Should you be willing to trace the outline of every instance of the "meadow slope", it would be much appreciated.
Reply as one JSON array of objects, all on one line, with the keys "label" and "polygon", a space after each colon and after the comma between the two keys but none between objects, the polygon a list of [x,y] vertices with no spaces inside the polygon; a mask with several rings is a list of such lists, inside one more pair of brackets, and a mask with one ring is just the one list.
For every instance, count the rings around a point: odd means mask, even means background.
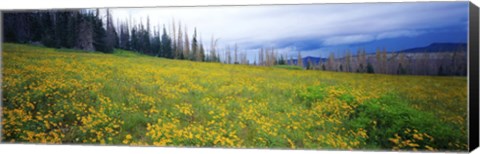
[{"label": "meadow slope", "polygon": [[397,76],[373,74],[362,74],[288,69],[280,68],[195,62],[144,56],[127,51],[118,50],[113,54],[91,53],[73,50],[66,50],[7,43],[3,45],[2,62],[2,142],[17,142],[77,144],[77,143],[176,146],[270,148],[400,150],[467,150],[467,77]]}]

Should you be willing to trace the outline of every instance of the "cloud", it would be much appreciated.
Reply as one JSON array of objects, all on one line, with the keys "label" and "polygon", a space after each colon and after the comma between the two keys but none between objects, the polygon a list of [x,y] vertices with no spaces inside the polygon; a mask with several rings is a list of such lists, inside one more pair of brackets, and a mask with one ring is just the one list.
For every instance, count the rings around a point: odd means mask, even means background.
[{"label": "cloud", "polygon": [[328,38],[323,41],[323,45],[329,46],[334,45],[340,45],[349,44],[360,43],[369,42],[375,40],[375,36],[371,35],[368,35],[362,34],[360,35],[355,35],[341,36],[337,36]]},{"label": "cloud", "polygon": [[404,37],[414,37],[422,34],[426,32],[421,31],[403,30],[398,30],[400,31],[395,31],[383,32],[376,35],[370,34],[362,34],[354,35],[338,36],[330,37],[323,40],[322,44],[325,46],[345,45],[352,44],[364,43],[373,41],[378,40],[393,38]]},{"label": "cloud", "polygon": [[172,19],[175,19],[177,25],[180,20],[192,38],[194,28],[196,28],[204,44],[208,44],[212,35],[219,39],[218,46],[222,51],[227,45],[233,46],[236,42],[241,50],[255,50],[261,47],[272,47],[289,49],[294,48],[308,50],[319,49],[323,46],[337,46],[370,42],[378,40],[406,37],[414,37],[430,33],[434,33],[438,30],[449,28],[468,27],[468,2],[423,2],[419,3],[368,3],[344,4],[283,5],[239,6],[186,7],[135,8],[134,9],[122,8],[111,9],[115,20],[126,20],[131,17],[132,20],[146,22],[147,16],[151,21],[152,27],[162,28],[164,24],[167,29],[171,29]]},{"label": "cloud", "polygon": [[402,31],[397,31],[385,32],[378,35],[377,35],[376,39],[385,39],[389,38],[404,37],[414,37],[422,34],[426,32],[422,31],[418,31],[406,30],[400,30]]}]

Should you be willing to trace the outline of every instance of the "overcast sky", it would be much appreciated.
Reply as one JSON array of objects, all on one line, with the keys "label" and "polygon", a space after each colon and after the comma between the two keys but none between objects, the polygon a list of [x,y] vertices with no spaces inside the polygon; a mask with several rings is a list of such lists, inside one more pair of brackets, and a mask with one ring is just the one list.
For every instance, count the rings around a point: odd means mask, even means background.
[{"label": "overcast sky", "polygon": [[240,50],[248,53],[249,59],[253,60],[260,47],[274,47],[278,50],[294,57],[298,54],[293,50],[302,51],[302,56],[327,57],[329,52],[334,52],[338,55],[342,55],[347,49],[356,53],[357,48],[365,48],[370,52],[378,48],[385,48],[389,50],[397,50],[428,45],[434,42],[467,42],[468,22],[468,2],[421,2],[417,3],[379,3],[345,4],[290,5],[235,6],[189,7],[128,8],[121,8],[111,9],[114,19],[125,20],[130,17],[137,22],[141,21],[146,22],[147,15],[153,27],[165,24],[169,29],[174,18],[178,25],[178,21],[187,26],[191,40],[195,26],[202,39],[205,47],[209,47],[210,39],[212,35],[219,39],[218,46],[222,51],[228,45],[238,44]]}]

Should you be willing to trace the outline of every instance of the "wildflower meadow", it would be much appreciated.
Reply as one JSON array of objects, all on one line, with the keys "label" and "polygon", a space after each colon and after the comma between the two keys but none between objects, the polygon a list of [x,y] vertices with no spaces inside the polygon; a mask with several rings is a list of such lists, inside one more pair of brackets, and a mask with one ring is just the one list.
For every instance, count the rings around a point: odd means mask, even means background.
[{"label": "wildflower meadow", "polygon": [[462,151],[467,150],[467,77],[392,75],[305,70],[292,67],[269,67],[174,60],[148,56],[124,50],[115,50],[113,54],[94,53],[71,49],[58,49],[27,45],[4,43],[2,56],[1,142],[24,143],[117,145],[146,146],[249,148],[301,149],[382,150],[436,150]]}]

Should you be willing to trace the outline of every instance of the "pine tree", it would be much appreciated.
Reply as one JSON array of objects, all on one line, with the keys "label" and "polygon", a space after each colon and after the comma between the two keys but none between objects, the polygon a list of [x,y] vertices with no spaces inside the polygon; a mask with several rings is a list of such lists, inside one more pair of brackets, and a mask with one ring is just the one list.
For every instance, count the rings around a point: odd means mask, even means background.
[{"label": "pine tree", "polygon": [[160,53],[161,48],[161,44],[160,39],[159,30],[154,30],[153,35],[153,37],[151,42],[152,48],[151,47],[152,55],[158,57]]},{"label": "pine tree", "polygon": [[67,14],[67,19],[66,40],[64,46],[64,47],[69,48],[73,48],[77,45],[76,44],[78,38],[78,34],[79,34],[77,30],[80,22],[79,21],[79,12],[75,10],[72,10],[71,13]]},{"label": "pine tree", "polygon": [[381,54],[381,53],[379,49],[377,48],[376,52],[375,56],[376,54],[376,65],[375,69],[376,68],[379,74],[380,73],[382,72],[381,65],[381,60],[382,62],[381,57],[382,59]]},{"label": "pine tree", "polygon": [[173,55],[174,59],[178,59],[179,58],[179,54],[177,40],[176,34],[177,36],[176,30],[176,26],[174,18],[172,18],[172,28],[171,35],[172,39],[170,40],[174,41],[172,43],[172,47]]},{"label": "pine tree", "polygon": [[307,70],[309,70],[313,69],[313,66],[312,59],[308,58],[307,63]]},{"label": "pine tree", "polygon": [[173,57],[172,48],[172,44],[170,39],[168,35],[167,34],[165,27],[164,25],[163,29],[163,33],[161,41],[162,48],[161,52],[163,52],[159,55],[162,57],[169,58],[175,58]]},{"label": "pine tree", "polygon": [[238,64],[239,63],[238,60],[238,47],[236,43],[234,45],[234,64]]},{"label": "pine tree", "polygon": [[[95,49],[93,44],[94,40],[93,35],[94,35],[93,28],[93,14],[87,13],[85,15],[81,15],[77,18],[79,18],[79,23],[78,28],[76,32],[78,35],[78,36],[75,47],[76,48],[89,51],[94,51]],[[48,34],[45,35],[48,36]]]},{"label": "pine tree", "polygon": [[358,70],[357,68],[358,72],[365,73],[366,71],[366,54],[365,49],[359,49],[357,52]]},{"label": "pine tree", "polygon": [[205,50],[202,43],[201,45],[200,43],[199,52],[199,61],[205,61]]},{"label": "pine tree", "polygon": [[259,55],[258,64],[262,66],[263,64],[264,66],[264,57],[263,48],[260,48],[259,53]]},{"label": "pine tree", "polygon": [[211,59],[210,57],[211,61],[218,62],[218,56],[217,58],[216,48],[217,40],[215,40],[213,35],[212,34],[211,39],[210,51]]},{"label": "pine tree", "polygon": [[281,56],[278,64],[281,65],[285,65],[286,63],[285,64],[285,60],[282,54]]},{"label": "pine tree", "polygon": [[129,42],[130,39],[129,30],[128,24],[124,23],[125,24],[120,25],[120,42],[119,44],[120,48],[128,50],[130,49],[129,46],[130,43]]},{"label": "pine tree", "polygon": [[183,36],[181,23],[179,20],[178,27],[178,31],[177,38],[178,36],[177,43],[177,48],[179,56],[179,59],[185,59],[184,51],[183,47],[184,45],[183,41],[183,37],[181,36]]},{"label": "pine tree", "polygon": [[407,73],[405,55],[403,53],[399,53],[398,57],[399,56],[398,60],[399,59],[398,61],[399,67],[397,70],[398,74],[405,74]]},{"label": "pine tree", "polygon": [[109,9],[106,10],[107,15],[106,18],[107,18],[106,29],[106,34],[104,40],[105,38],[105,48],[104,52],[111,53],[113,53],[113,51],[115,44],[116,40],[114,39],[116,38],[115,29],[114,29]]},{"label": "pine tree", "polygon": [[139,51],[138,44],[139,40],[138,39],[137,26],[133,26],[135,27],[132,27],[131,34],[131,46],[130,50]]},{"label": "pine tree", "polygon": [[68,12],[63,11],[54,14],[54,47],[57,48],[65,47],[66,46],[67,36],[67,24],[64,24],[68,22]]},{"label": "pine tree", "polygon": [[185,59],[189,59],[192,60],[192,59],[189,40],[187,28],[185,25],[185,32],[184,36],[185,36],[184,53]]},{"label": "pine tree", "polygon": [[227,45],[226,50],[226,62],[227,64],[231,64],[232,63],[232,59],[231,54],[230,47],[231,46]]},{"label": "pine tree", "polygon": [[327,69],[331,71],[335,71],[335,66],[336,68],[335,63],[335,56],[333,52],[331,52],[329,56],[328,62],[327,65]]},{"label": "pine tree", "polygon": [[150,50],[152,48],[151,37],[150,38],[152,31],[151,33],[151,28],[149,16],[147,16],[147,22],[146,29],[143,33],[143,39],[142,39],[144,43],[144,52],[151,55],[154,53]]},{"label": "pine tree", "polygon": [[384,48],[381,54],[382,58],[381,57],[382,61],[382,67],[383,71],[382,69],[383,73],[387,74],[388,72],[389,74],[388,69],[387,64],[388,66],[387,59],[388,61],[387,56],[387,52],[385,48]]},{"label": "pine tree", "polygon": [[303,60],[301,54],[300,50],[299,52],[298,50],[297,61],[297,65],[303,68]]},{"label": "pine tree", "polygon": [[367,73],[375,73],[373,66],[370,62],[368,62],[367,67]]},{"label": "pine tree", "polygon": [[205,50],[203,46],[203,42],[201,38],[202,38],[200,34],[199,45],[198,53],[199,59],[198,57],[197,61],[205,61]]},{"label": "pine tree", "polygon": [[106,46],[106,31],[103,27],[103,23],[101,19],[99,17],[99,11],[97,8],[96,13],[96,14],[93,21],[94,32],[93,39],[93,44],[95,48],[95,50],[103,52],[109,52],[108,48]]},{"label": "pine tree", "polygon": [[351,56],[350,52],[348,49],[346,52],[345,58],[344,56],[345,63],[343,67],[345,67],[342,69],[346,72],[350,72]]},{"label": "pine tree", "polygon": [[198,61],[199,61],[198,46],[198,44],[196,36],[197,34],[196,29],[195,27],[194,32],[192,39],[192,43],[191,45],[192,55],[191,60]]},{"label": "pine tree", "polygon": [[[44,29],[44,35],[41,40],[42,44],[43,44],[48,47],[54,47],[55,45],[54,26],[53,17],[53,13],[49,12],[46,12],[42,14],[42,21]],[[93,20],[93,14],[90,14],[90,19]],[[91,20],[88,24],[94,26],[90,23],[92,22]],[[3,31],[7,33],[6,35],[8,35],[8,32],[10,31]],[[9,16],[5,16],[6,19]],[[5,26],[7,26],[7,23],[5,23]],[[7,21],[9,20],[4,20]],[[92,42],[93,44],[93,41]]]}]

